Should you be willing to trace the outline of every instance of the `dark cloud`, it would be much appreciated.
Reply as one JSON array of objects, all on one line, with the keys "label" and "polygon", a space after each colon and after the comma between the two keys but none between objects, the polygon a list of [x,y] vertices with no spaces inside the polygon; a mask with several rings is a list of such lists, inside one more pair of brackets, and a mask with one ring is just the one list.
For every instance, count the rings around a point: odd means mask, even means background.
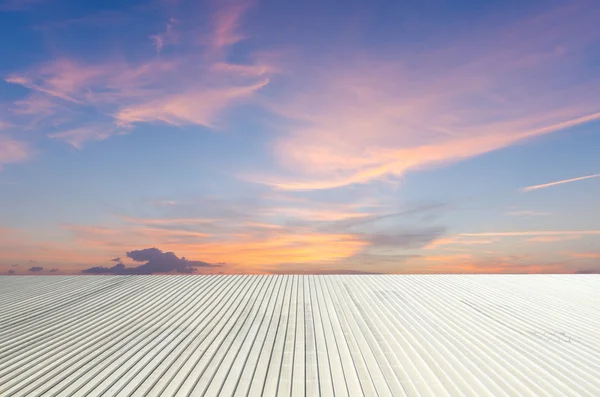
[{"label": "dark cloud", "polygon": [[83,273],[90,274],[143,275],[158,273],[168,273],[173,272],[190,274],[196,272],[197,268],[215,267],[215,265],[200,261],[191,261],[183,257],[179,258],[172,252],[164,252],[156,248],[146,248],[148,249],[136,250],[127,252],[127,257],[137,262],[145,262],[144,264],[134,267],[128,267],[121,262],[111,267],[98,266],[83,270]]},{"label": "dark cloud", "polygon": [[31,272],[39,272],[43,271],[43,267],[41,266],[36,266],[29,268],[28,271]]},{"label": "dark cloud", "polygon": [[578,270],[574,273],[577,274],[600,274],[600,268],[596,269],[584,269]]},{"label": "dark cloud", "polygon": [[132,272],[136,268],[127,269],[125,265],[120,263],[111,267],[98,266],[89,268],[82,271],[82,273],[87,274],[136,274]]},{"label": "dark cloud", "polygon": [[15,272],[15,270],[11,269],[9,269],[8,272],[8,274],[14,274]]},{"label": "dark cloud", "polygon": [[51,273],[55,273],[59,271],[59,269],[57,268],[53,268],[49,270]]},{"label": "dark cloud", "polygon": [[121,262],[121,258],[119,257],[114,258],[110,259],[110,261],[115,262],[121,263],[119,262]]}]

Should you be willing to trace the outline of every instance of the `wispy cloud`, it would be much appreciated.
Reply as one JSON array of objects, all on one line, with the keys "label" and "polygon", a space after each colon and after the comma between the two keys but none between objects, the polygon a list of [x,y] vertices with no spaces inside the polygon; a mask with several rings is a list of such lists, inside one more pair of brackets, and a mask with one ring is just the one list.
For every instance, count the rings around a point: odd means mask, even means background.
[{"label": "wispy cloud", "polygon": [[309,222],[318,221],[330,222],[331,221],[343,221],[370,217],[371,213],[367,212],[353,211],[349,208],[325,209],[327,208],[316,208],[296,206],[297,207],[279,207],[267,208],[260,211],[260,215],[267,217],[274,217],[283,216],[289,219],[295,219]]},{"label": "wispy cloud", "polygon": [[251,85],[217,89],[195,90],[170,96],[141,104],[126,107],[120,110],[115,116],[118,125],[127,126],[134,123],[159,121],[169,124],[176,125],[195,124],[210,127],[214,127],[214,118],[218,112],[235,100],[248,97],[268,84],[266,79]]},{"label": "wispy cloud", "polygon": [[537,236],[527,239],[528,242],[536,242],[543,243],[552,242],[567,241],[580,239],[583,236],[579,235],[550,235],[548,236]]},{"label": "wispy cloud", "polygon": [[366,234],[364,236],[365,240],[369,242],[371,249],[392,248],[396,250],[407,249],[422,248],[441,236],[445,233],[445,228],[441,227],[434,227],[420,228],[414,227],[409,230],[395,230],[390,232],[382,233],[382,232]]},{"label": "wispy cloud", "polygon": [[[314,190],[335,188],[380,179],[386,176],[400,176],[409,170],[454,162],[512,145],[520,141],[600,119],[600,113],[593,113],[580,117],[575,117],[529,129],[527,125],[532,122],[526,118],[484,125],[465,125],[459,128],[441,125],[426,135],[429,143],[407,143],[418,139],[419,135],[410,129],[403,131],[395,126],[400,113],[390,117],[380,114],[381,110],[355,117],[356,113],[369,111],[369,104],[362,106],[358,103],[347,105],[346,110],[332,112],[331,119],[323,122],[322,126],[300,130],[291,136],[281,138],[275,145],[276,153],[287,166],[300,171],[300,176],[288,177],[250,176],[249,178],[283,190]],[[384,147],[376,140],[378,133],[381,142],[402,137],[408,142]],[[373,105],[388,101],[392,103],[391,107],[405,108],[409,104],[394,104],[392,93],[388,99],[374,100]],[[340,92],[340,99],[336,106],[341,105],[351,97]],[[321,110],[315,109],[313,115],[317,115],[329,106],[323,102]],[[411,121],[428,129],[424,125],[426,118]],[[334,127],[326,127],[327,124],[341,124]],[[553,115],[549,114],[543,117],[549,120]],[[386,127],[382,126],[383,122],[390,124]],[[435,113],[438,109],[430,108]],[[387,88],[381,87],[383,93]]]},{"label": "wispy cloud", "polygon": [[217,62],[212,66],[212,70],[226,74],[231,73],[235,75],[246,76],[260,76],[276,74],[280,72],[280,69],[278,67],[264,63],[248,64],[236,64],[225,62]]},{"label": "wispy cloud", "polygon": [[530,186],[522,188],[521,191],[527,192],[528,191],[536,190],[554,186],[583,180],[600,177],[600,174],[592,174],[594,175],[590,175],[579,177],[563,180],[556,181],[543,184]]},{"label": "wispy cloud", "polygon": [[530,236],[559,236],[576,235],[580,236],[587,235],[600,235],[600,230],[547,230],[543,231],[524,231],[502,232],[493,232],[471,233],[460,233],[459,236],[476,237],[486,236],[493,237],[507,237]]},{"label": "wispy cloud", "polygon": [[53,99],[42,95],[31,95],[24,99],[16,101],[13,108],[11,109],[14,114],[30,117],[42,117],[51,115],[55,113],[58,104],[52,100]]},{"label": "wispy cloud", "polygon": [[570,253],[570,256],[574,258],[581,259],[600,259],[600,252],[572,252],[574,253]]},{"label": "wispy cloud", "polygon": [[[100,141],[108,138],[113,135],[119,133],[118,129],[111,125],[94,125],[92,126],[84,127],[48,134],[48,138],[63,140],[77,149],[82,149],[84,143],[91,141]],[[122,133],[126,131],[121,128]]]},{"label": "wispy cloud", "polygon": [[[78,126],[49,134],[51,138],[62,139],[79,148],[87,141],[105,139],[126,128],[139,123],[161,122],[174,125],[200,125],[213,128],[221,112],[233,103],[249,98],[268,83],[268,79],[242,76],[233,68],[231,72],[211,71],[211,65],[205,65],[202,77],[191,84],[189,80],[200,58],[183,58],[170,61],[154,60],[136,65],[114,62],[93,65],[67,60],[56,61],[28,73],[29,77],[13,76],[6,78],[7,82],[23,85],[39,93],[49,95],[44,102],[30,98],[19,102],[17,106],[21,113],[30,113],[42,106],[45,112],[50,113],[59,105],[47,100],[51,97],[64,102],[60,105],[65,108],[65,103],[70,103],[68,118],[76,121],[78,114],[94,109],[99,120],[95,125]],[[166,76],[173,77],[167,81]]]},{"label": "wispy cloud", "polygon": [[[211,30],[208,34],[210,44],[203,47],[187,43],[176,51],[159,55],[149,53],[142,57],[137,57],[135,61],[113,58],[90,61],[73,57],[64,57],[9,74],[3,79],[9,83],[23,86],[31,90],[31,96],[15,102],[14,113],[18,115],[57,116],[58,109],[62,111],[59,125],[48,133],[50,138],[64,140],[75,147],[82,148],[85,142],[105,139],[128,128],[132,129],[139,123],[165,123],[177,126],[184,125],[198,125],[217,129],[219,118],[230,106],[249,99],[269,83],[269,75],[276,69],[262,62],[231,63],[228,59],[228,48],[242,38],[238,31],[241,19],[252,3],[247,2],[217,3],[212,20]],[[177,19],[169,18],[164,32],[152,36],[157,51],[162,52],[167,45],[179,45],[179,34],[193,35],[199,33],[193,30],[181,31],[176,30]]]},{"label": "wispy cloud", "polygon": [[517,211],[511,211],[507,212],[507,215],[520,216],[547,216],[552,214],[549,212],[544,212],[529,210],[519,210]]},{"label": "wispy cloud", "polygon": [[482,245],[492,244],[497,240],[493,239],[475,239],[468,237],[467,238],[459,236],[452,236],[448,237],[443,237],[435,240],[423,248],[429,250],[435,249],[446,246],[452,246],[457,245],[461,246]]},{"label": "wispy cloud", "polygon": [[243,16],[254,3],[254,1],[248,0],[234,1],[230,2],[219,0],[216,2],[217,6],[212,19],[214,33],[211,38],[211,44],[217,48],[223,48],[234,44],[247,37],[239,31],[240,24]]},{"label": "wispy cloud", "polygon": [[84,103],[85,88],[88,88],[104,76],[110,72],[100,65],[85,65],[80,62],[73,61],[68,59],[60,59],[41,66],[25,73],[15,73],[5,78],[6,83],[21,85],[32,90],[73,103],[80,104]]},{"label": "wispy cloud", "polygon": [[[268,101],[270,109],[287,120],[281,124],[280,134],[271,147],[283,167],[282,172],[245,175],[248,179],[286,190],[308,190],[327,189],[400,177],[408,171],[442,165],[473,157],[543,135],[600,119],[600,109],[593,93],[599,89],[598,81],[591,80],[588,85],[562,87],[561,74],[551,73],[564,62],[548,62],[531,56],[551,52],[559,59],[568,57],[570,68],[585,68],[582,49],[592,37],[600,38],[600,28],[586,13],[597,14],[597,10],[574,7],[567,12],[590,29],[591,37],[583,37],[571,25],[575,19],[564,19],[563,11],[555,10],[542,17],[528,19],[502,31],[481,31],[483,44],[451,43],[446,50],[420,52],[405,50],[397,60],[374,51],[344,56],[322,56],[317,65],[308,61],[314,54],[299,54],[285,66],[289,73],[294,72],[295,80],[287,91]],[[513,37],[528,37],[515,47]],[[564,96],[574,98],[566,107]],[[569,50],[554,51],[559,46]]]},{"label": "wispy cloud", "polygon": [[25,142],[13,139],[9,136],[4,134],[0,134],[0,171],[4,165],[11,163],[16,163],[24,161],[30,157],[32,153],[30,146]]}]

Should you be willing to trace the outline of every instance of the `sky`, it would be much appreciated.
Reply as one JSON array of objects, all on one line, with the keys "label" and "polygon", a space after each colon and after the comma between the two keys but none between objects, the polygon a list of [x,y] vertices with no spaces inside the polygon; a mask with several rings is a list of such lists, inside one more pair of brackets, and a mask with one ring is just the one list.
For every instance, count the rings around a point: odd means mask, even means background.
[{"label": "sky", "polygon": [[0,274],[298,273],[600,273],[600,5],[596,0],[475,1],[471,0],[382,1],[164,0],[124,1],[0,0]]}]

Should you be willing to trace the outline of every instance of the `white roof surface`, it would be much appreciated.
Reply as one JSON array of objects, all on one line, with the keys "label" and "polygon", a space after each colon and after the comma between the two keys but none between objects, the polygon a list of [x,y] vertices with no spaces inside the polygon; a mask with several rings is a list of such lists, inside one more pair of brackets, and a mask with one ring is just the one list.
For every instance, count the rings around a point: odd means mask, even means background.
[{"label": "white roof surface", "polygon": [[283,276],[0,276],[0,396],[406,396],[600,396],[600,275],[547,275]]}]

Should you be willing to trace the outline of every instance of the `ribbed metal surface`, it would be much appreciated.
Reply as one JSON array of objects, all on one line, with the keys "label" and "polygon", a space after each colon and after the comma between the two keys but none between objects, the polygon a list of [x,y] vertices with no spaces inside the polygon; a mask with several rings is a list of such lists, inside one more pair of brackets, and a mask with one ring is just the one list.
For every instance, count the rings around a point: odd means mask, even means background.
[{"label": "ribbed metal surface", "polygon": [[150,276],[0,277],[0,396],[12,396],[444,396],[600,396],[600,276],[588,275],[558,275],[296,276]]}]

